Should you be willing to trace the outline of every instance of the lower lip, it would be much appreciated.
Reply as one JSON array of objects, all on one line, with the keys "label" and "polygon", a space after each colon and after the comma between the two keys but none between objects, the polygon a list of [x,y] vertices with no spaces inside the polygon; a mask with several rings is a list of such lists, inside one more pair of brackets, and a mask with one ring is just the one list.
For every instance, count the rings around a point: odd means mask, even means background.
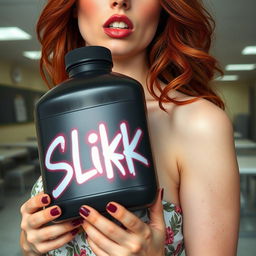
[{"label": "lower lip", "polygon": [[130,29],[125,29],[109,28],[104,28],[105,35],[106,33],[109,37],[113,38],[117,38],[118,39],[128,37],[132,32],[132,30]]}]

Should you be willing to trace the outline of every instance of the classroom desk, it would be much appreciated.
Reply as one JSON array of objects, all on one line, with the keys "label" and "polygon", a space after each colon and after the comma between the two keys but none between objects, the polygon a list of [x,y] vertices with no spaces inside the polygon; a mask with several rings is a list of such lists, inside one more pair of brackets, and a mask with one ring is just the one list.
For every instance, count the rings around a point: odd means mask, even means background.
[{"label": "classroom desk", "polygon": [[235,139],[235,148],[238,149],[256,149],[256,142],[252,141],[248,139]]},{"label": "classroom desk", "polygon": [[2,178],[4,174],[5,168],[4,169],[4,164],[6,164],[6,161],[11,160],[15,158],[22,157],[28,157],[28,150],[24,148],[10,148],[12,149],[6,148],[0,148],[0,178]]},{"label": "classroom desk", "polygon": [[28,151],[26,149],[18,148],[0,148],[0,162],[4,162],[5,160],[28,155]]},{"label": "classroom desk", "polygon": [[239,167],[239,171],[241,175],[256,175],[256,155],[254,156],[248,156],[244,155],[242,156],[238,155],[237,158]]}]

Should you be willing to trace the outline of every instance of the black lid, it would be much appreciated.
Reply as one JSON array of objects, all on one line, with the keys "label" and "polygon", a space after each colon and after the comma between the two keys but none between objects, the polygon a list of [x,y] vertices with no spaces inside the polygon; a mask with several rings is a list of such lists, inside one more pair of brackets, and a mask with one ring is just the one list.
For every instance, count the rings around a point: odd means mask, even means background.
[{"label": "black lid", "polygon": [[67,53],[65,57],[65,62],[66,70],[68,73],[70,69],[75,66],[80,65],[83,63],[95,61],[100,61],[109,62],[109,64],[113,65],[111,51],[107,48],[99,46],[87,46],[85,47],[77,48]]}]

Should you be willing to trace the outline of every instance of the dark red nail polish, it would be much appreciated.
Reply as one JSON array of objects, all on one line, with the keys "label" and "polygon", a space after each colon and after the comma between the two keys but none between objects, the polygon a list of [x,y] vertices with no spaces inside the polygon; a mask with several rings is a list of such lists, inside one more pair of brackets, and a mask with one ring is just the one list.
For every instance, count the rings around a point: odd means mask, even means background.
[{"label": "dark red nail polish", "polygon": [[50,213],[52,216],[56,216],[60,214],[60,210],[59,212],[58,208],[53,208],[50,212]]},{"label": "dark red nail polish", "polygon": [[72,230],[71,233],[74,237],[79,231],[78,227],[77,229]]},{"label": "dark red nail polish", "polygon": [[49,197],[45,196],[43,198],[42,196],[41,202],[44,204],[48,204],[48,198]]},{"label": "dark red nail polish", "polygon": [[79,211],[80,213],[86,217],[88,217],[90,213],[90,210],[85,207],[81,207]]},{"label": "dark red nail polish", "polygon": [[72,223],[73,226],[77,226],[83,223],[83,219],[80,218],[80,219],[73,220]]},{"label": "dark red nail polish", "polygon": [[117,208],[114,204],[110,203],[107,205],[107,210],[108,210],[113,213],[115,213],[117,210]]},{"label": "dark red nail polish", "polygon": [[162,187],[161,192],[161,200],[163,200],[164,189]]}]

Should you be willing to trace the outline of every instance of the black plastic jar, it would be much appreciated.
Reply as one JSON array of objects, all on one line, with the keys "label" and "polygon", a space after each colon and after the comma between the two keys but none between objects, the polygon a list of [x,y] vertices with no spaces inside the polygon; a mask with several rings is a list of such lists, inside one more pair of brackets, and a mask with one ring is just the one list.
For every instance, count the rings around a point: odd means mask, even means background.
[{"label": "black plastic jar", "polygon": [[147,124],[144,92],[139,82],[129,77],[112,72],[112,60],[111,53],[107,48],[96,46],[77,48],[65,55],[66,69],[69,75],[69,79],[47,92],[37,103],[35,112],[40,161],[44,188],[44,192],[50,195],[52,200],[51,205],[56,204],[62,208],[62,214],[57,220],[62,220],[77,217],[82,204],[87,204],[95,208],[100,212],[104,212],[108,201],[116,201],[131,210],[146,208],[152,204],[155,198],[157,189],[157,182],[151,150]]}]

